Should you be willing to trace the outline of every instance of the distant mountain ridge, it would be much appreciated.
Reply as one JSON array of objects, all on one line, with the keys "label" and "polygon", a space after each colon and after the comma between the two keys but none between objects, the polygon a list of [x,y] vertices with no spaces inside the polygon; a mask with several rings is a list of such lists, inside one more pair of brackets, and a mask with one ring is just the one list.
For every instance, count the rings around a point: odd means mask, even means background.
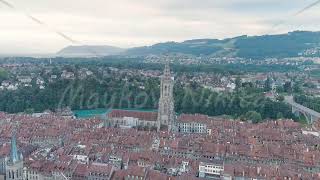
[{"label": "distant mountain ridge", "polygon": [[118,47],[104,45],[102,46],[69,46],[65,48],[64,48],[57,53],[57,55],[64,56],[76,57],[79,56],[79,57],[84,56],[98,56],[96,55],[103,56],[114,55],[119,54],[125,51],[126,50]]},{"label": "distant mountain ridge", "polygon": [[126,51],[127,54],[136,55],[158,54],[169,53],[178,53],[189,54],[199,56],[199,55],[226,56],[234,56],[248,58],[256,58],[279,57],[313,56],[317,56],[320,57],[320,32],[295,31],[286,34],[274,35],[252,36],[242,36],[220,40],[214,39],[208,39],[188,40],[180,43],[174,42],[161,43],[150,46],[133,48]]},{"label": "distant mountain ridge", "polygon": [[227,56],[249,58],[288,57],[305,56],[320,57],[320,32],[300,31],[295,31],[284,34],[256,36],[245,36],[247,35],[232,38],[228,38],[220,40],[218,39],[199,39],[187,40],[183,42],[170,42],[160,43],[149,46],[138,47],[126,49],[123,49],[110,46],[87,46],[79,48],[75,47],[68,47],[59,52],[58,54],[84,54],[88,53],[92,54],[89,49],[92,49],[100,55],[116,55],[120,54],[125,55],[135,55],[139,56],[152,55],[156,55],[172,53],[188,54],[198,56],[202,55],[209,56],[223,57]]}]

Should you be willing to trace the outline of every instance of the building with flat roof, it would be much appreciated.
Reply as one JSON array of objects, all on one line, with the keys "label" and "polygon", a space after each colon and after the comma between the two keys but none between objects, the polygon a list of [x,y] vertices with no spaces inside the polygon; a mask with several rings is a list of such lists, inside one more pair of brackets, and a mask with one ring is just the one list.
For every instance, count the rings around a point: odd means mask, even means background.
[{"label": "building with flat roof", "polygon": [[219,179],[221,178],[224,171],[224,165],[222,160],[211,160],[207,161],[204,161],[200,162],[199,167],[199,177],[204,178],[215,178]]}]

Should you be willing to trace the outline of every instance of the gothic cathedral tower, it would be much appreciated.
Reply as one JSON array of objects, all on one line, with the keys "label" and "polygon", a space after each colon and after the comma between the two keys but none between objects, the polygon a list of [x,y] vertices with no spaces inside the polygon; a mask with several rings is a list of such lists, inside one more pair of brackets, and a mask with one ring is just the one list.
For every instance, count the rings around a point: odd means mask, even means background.
[{"label": "gothic cathedral tower", "polygon": [[159,105],[158,114],[158,132],[160,129],[161,125],[167,126],[168,127],[168,131],[170,131],[174,128],[175,124],[175,116],[174,107],[173,92],[174,80],[171,76],[169,65],[170,64],[166,63],[164,71],[164,73],[161,78],[160,93]]},{"label": "gothic cathedral tower", "polygon": [[16,138],[15,133],[13,133],[11,141],[11,144],[10,157],[7,163],[6,170],[6,179],[9,180],[23,180],[23,159],[22,155],[18,150],[16,142]]}]

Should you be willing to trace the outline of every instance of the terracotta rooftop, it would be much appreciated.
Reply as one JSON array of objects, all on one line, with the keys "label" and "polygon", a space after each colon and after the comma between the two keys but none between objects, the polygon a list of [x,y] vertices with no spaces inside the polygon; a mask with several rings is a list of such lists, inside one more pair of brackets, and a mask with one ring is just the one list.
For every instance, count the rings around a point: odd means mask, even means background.
[{"label": "terracotta rooftop", "polygon": [[178,117],[178,121],[181,122],[200,122],[204,123],[208,121],[209,119],[210,118],[206,115],[196,114],[182,114]]},{"label": "terracotta rooftop", "polygon": [[89,168],[89,172],[92,173],[101,173],[110,174],[111,170],[112,170],[112,166],[108,165],[100,164],[92,164]]},{"label": "terracotta rooftop", "polygon": [[112,110],[107,116],[110,118],[117,118],[130,117],[137,118],[141,120],[153,121],[157,121],[157,112],[146,112],[140,111],[122,110]]}]

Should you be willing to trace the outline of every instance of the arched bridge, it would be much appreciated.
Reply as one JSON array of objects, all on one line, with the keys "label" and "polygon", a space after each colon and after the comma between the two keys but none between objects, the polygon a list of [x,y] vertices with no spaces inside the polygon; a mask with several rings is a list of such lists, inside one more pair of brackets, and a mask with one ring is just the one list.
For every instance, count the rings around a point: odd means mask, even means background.
[{"label": "arched bridge", "polygon": [[320,113],[313,110],[295,102],[293,98],[293,96],[286,96],[285,98],[285,102],[292,106],[292,113],[298,116],[301,115],[305,116],[309,124],[313,124],[315,121],[320,120]]}]

